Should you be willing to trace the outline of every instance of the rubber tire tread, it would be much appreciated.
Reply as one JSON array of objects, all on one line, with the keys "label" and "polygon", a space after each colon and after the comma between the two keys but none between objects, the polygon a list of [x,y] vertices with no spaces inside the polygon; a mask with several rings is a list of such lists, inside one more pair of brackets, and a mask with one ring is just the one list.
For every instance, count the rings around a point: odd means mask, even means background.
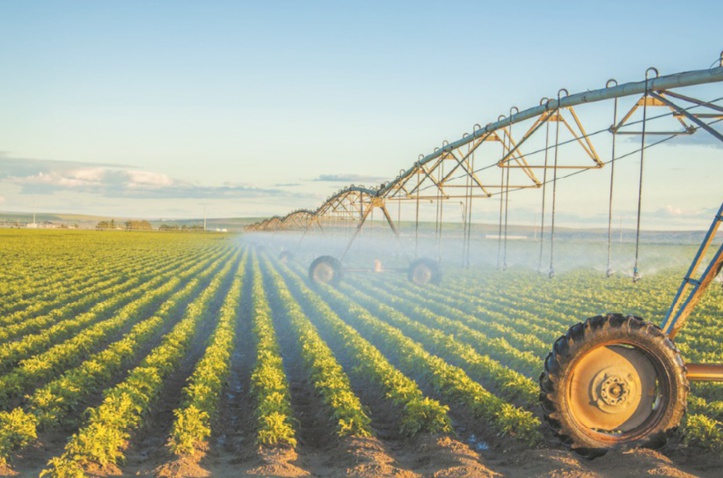
[{"label": "rubber tire tread", "polygon": [[318,265],[324,263],[328,264],[333,269],[333,278],[328,283],[335,286],[339,284],[343,277],[343,269],[340,262],[334,257],[329,255],[325,255],[317,258],[313,261],[309,267],[308,274],[309,280],[312,284],[316,284],[316,281],[313,276],[313,272]]},{"label": "rubber tire tread", "polygon": [[427,257],[423,257],[413,261],[409,266],[407,276],[409,281],[413,282],[414,271],[417,267],[421,265],[427,267],[431,273],[431,277],[429,283],[436,285],[440,285],[442,278],[442,274],[439,262]]},{"label": "rubber tire tread", "polygon": [[[662,446],[677,428],[685,413],[689,386],[685,373],[685,368],[678,349],[659,327],[638,317],[619,314],[608,314],[588,318],[585,322],[573,325],[566,334],[557,340],[544,362],[544,371],[540,377],[540,399],[544,419],[554,435],[560,439],[564,445],[587,458],[595,458],[614,448],[645,447],[656,448]],[[578,358],[595,347],[611,342],[638,344],[659,360],[666,372],[665,383],[670,392],[670,400],[660,419],[641,435],[612,444],[596,441],[582,431],[564,405],[565,401],[563,395],[572,366]]]}]

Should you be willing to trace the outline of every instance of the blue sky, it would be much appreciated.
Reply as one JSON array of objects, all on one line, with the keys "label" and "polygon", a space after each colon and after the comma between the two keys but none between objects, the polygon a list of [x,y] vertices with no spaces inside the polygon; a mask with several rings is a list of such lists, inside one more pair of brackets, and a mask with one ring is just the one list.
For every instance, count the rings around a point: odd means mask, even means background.
[{"label": "blue sky", "polygon": [[[200,216],[205,206],[212,217],[282,214],[297,207],[317,207],[329,193],[349,183],[375,184],[393,176],[446,139],[456,140],[475,123],[489,123],[515,105],[524,110],[563,87],[573,92],[602,87],[610,76],[622,82],[640,80],[648,66],[655,65],[663,74],[710,67],[723,48],[720,32],[721,2],[561,2],[427,2],[61,1],[0,1],[0,65],[0,210],[66,212],[154,218]],[[682,144],[659,154],[668,171],[656,171],[645,210],[651,217],[671,210],[704,215],[723,199],[711,179],[723,149]],[[607,207],[581,204],[574,199],[587,187],[606,187],[601,178],[567,188],[571,199],[561,210],[571,218],[598,217]],[[681,182],[680,164],[668,158],[692,155],[706,160],[684,173],[687,183]],[[535,213],[535,198],[516,202],[521,220]],[[623,196],[619,209],[629,214],[629,201]],[[490,203],[477,210],[495,210]]]}]

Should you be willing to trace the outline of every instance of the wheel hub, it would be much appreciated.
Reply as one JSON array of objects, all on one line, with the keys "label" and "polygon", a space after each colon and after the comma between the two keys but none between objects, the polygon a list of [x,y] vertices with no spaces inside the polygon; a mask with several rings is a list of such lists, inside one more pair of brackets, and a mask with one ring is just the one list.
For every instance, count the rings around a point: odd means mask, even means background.
[{"label": "wheel hub", "polygon": [[609,345],[596,348],[586,353],[574,367],[570,391],[570,404],[576,419],[587,428],[604,433],[618,434],[630,431],[641,425],[653,413],[656,396],[657,374],[651,362],[641,350],[623,345]]},{"label": "wheel hub", "polygon": [[432,273],[430,269],[425,266],[421,265],[414,269],[412,277],[412,281],[417,285],[424,285],[431,281]]},{"label": "wheel hub", "polygon": [[602,382],[596,390],[598,397],[599,395],[598,405],[602,410],[607,411],[606,408],[609,407],[624,406],[633,394],[631,391],[639,388],[634,381],[634,377],[629,373],[625,378],[619,375],[609,375],[604,372]]},{"label": "wheel hub", "polygon": [[314,269],[313,276],[314,274],[314,278],[317,282],[326,283],[330,282],[334,276],[334,271],[332,267],[327,264],[318,264]]}]

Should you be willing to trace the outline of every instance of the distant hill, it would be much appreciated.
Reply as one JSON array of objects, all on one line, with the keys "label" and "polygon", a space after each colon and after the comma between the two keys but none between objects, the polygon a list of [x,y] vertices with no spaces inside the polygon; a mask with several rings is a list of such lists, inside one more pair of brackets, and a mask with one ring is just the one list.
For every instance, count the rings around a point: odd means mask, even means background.
[{"label": "distant hill", "polygon": [[[76,227],[82,229],[94,229],[99,222],[113,220],[121,227],[126,220],[137,220],[137,217],[101,216],[61,213],[36,213],[36,222],[40,225],[49,224],[56,227]],[[646,230],[641,232],[641,240],[650,243],[667,243],[690,244],[699,243],[705,231],[686,231]],[[607,241],[607,228],[580,228],[558,227],[555,234],[559,239],[603,241]],[[207,218],[206,223],[207,230],[225,229],[230,232],[242,232],[245,226],[266,219],[265,217],[249,217],[245,218]],[[33,213],[0,212],[0,227],[26,227],[33,219]],[[515,240],[535,240],[539,233],[538,228],[533,226],[508,225],[508,238]],[[162,225],[184,227],[203,226],[203,218],[191,218],[187,219],[147,219],[155,230]],[[474,235],[495,239],[499,233],[499,224],[474,223],[471,228]],[[613,228],[613,239],[622,242],[629,242],[635,240],[635,230]],[[443,223],[443,234],[447,237],[461,236],[463,231],[461,223]],[[407,236],[415,234],[415,224],[411,221],[403,221],[397,225],[401,234]],[[419,235],[434,235],[435,226],[433,222],[419,222]],[[366,223],[365,229],[388,229],[387,225],[378,221]],[[549,227],[545,232],[549,235]]]},{"label": "distant hill", "polygon": [[[77,214],[53,213],[35,213],[35,222],[39,224],[50,223],[72,227],[76,226],[80,228],[85,228],[94,227],[98,222],[107,218],[103,217]],[[6,227],[24,227],[33,222],[33,213],[15,212],[0,212],[0,222]]]},{"label": "distant hill", "polygon": [[[77,227],[83,229],[92,229],[101,221],[108,221],[113,220],[120,225],[126,221],[140,219],[135,217],[111,216],[101,216],[63,213],[37,213],[34,220],[41,225],[49,223],[57,227]],[[247,225],[263,219],[254,216],[253,218],[208,218],[205,223],[208,230],[223,229],[234,232],[241,231]],[[4,227],[25,227],[33,221],[33,214],[21,212],[0,212],[0,225]],[[164,224],[169,225],[187,226],[203,226],[203,218],[191,218],[189,219],[147,219],[155,229]]]}]

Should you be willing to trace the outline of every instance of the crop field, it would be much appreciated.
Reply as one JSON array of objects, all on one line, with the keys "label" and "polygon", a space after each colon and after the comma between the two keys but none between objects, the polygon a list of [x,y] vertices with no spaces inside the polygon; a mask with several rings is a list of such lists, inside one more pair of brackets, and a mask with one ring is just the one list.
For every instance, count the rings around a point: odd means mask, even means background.
[{"label": "crop field", "polygon": [[[305,260],[278,261],[278,248],[257,246],[240,236],[218,234],[0,230],[0,476],[361,476],[720,476],[723,458],[723,385],[692,383],[686,419],[662,449],[617,450],[589,461],[564,448],[545,426],[539,401],[538,379],[551,346],[572,324],[607,311],[636,315],[659,324],[678,286],[683,269],[660,263],[657,271],[635,284],[622,275],[610,277],[588,268],[571,268],[551,280],[530,269],[515,266],[504,272],[485,266],[466,268],[446,264],[440,286],[413,287],[403,274],[354,274],[335,287],[309,283]],[[703,299],[676,341],[686,361],[723,363],[723,290],[717,284]],[[692,248],[676,245],[689,257]]]}]

